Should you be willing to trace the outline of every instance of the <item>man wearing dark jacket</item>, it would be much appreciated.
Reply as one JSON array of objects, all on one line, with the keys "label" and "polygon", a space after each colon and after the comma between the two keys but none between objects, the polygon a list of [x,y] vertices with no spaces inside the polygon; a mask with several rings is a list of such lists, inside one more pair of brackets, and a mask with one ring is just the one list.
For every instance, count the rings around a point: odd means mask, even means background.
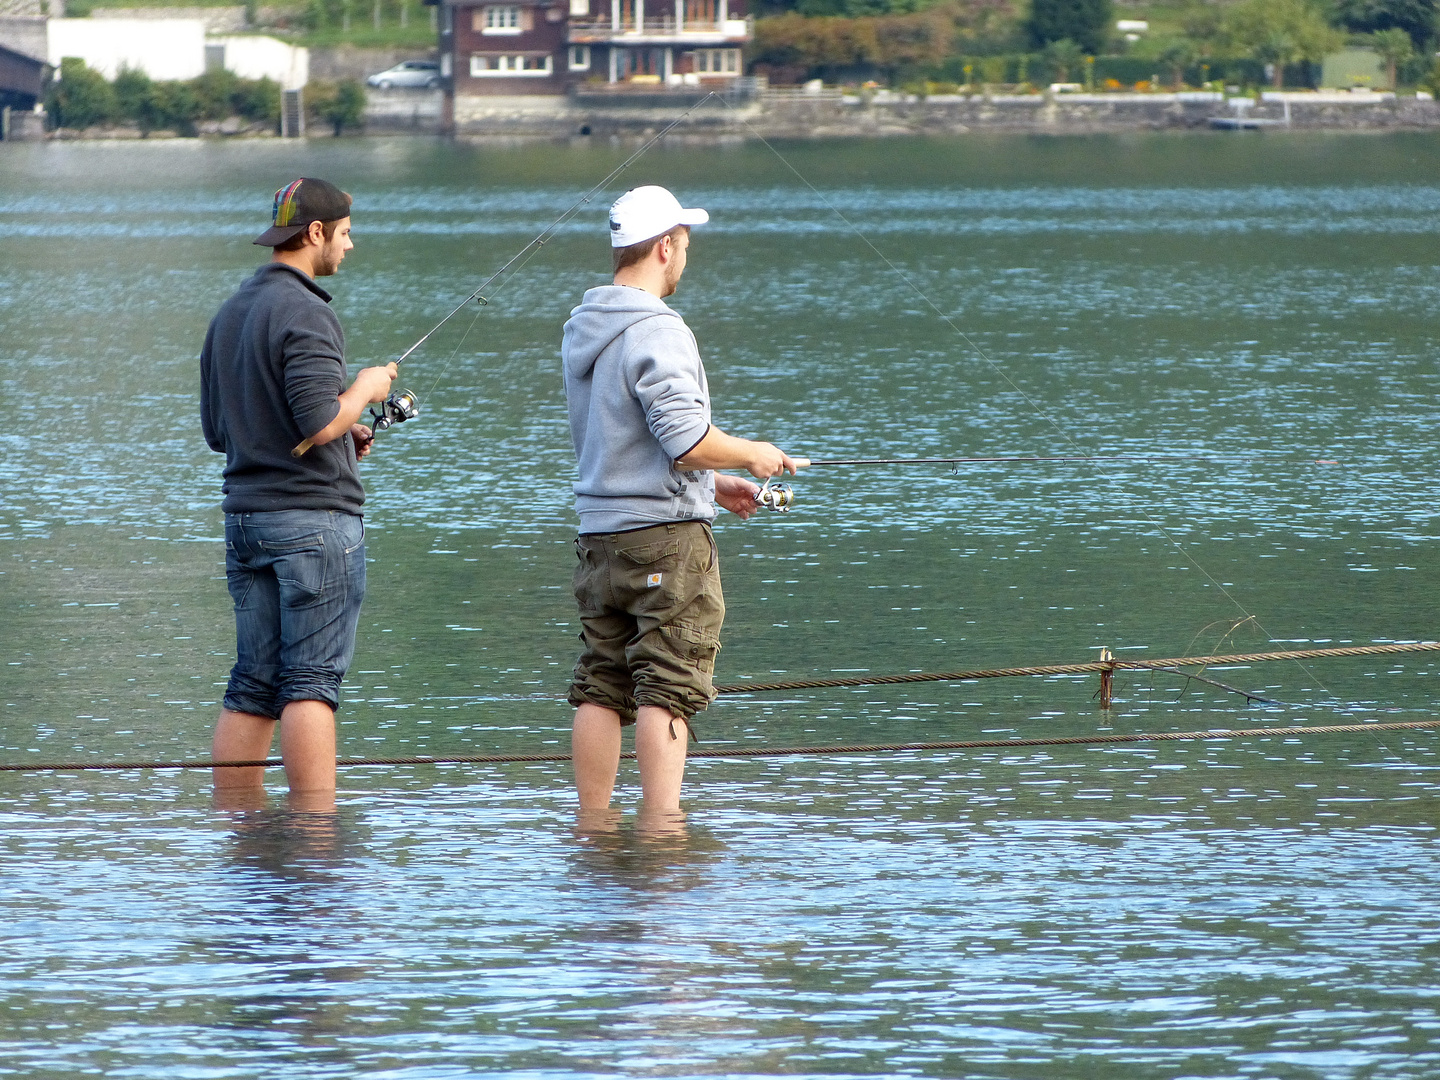
[{"label": "man wearing dark jacket", "polygon": [[[366,405],[385,400],[397,370],[395,364],[364,369],[346,390],[343,331],[317,278],[334,274],[351,248],[350,196],[323,180],[301,178],[276,193],[272,227],[253,242],[275,253],[221,308],[209,327],[201,356],[202,431],[210,448],[227,456],[223,474],[227,579],[236,614],[237,652],[213,741],[214,760],[255,760],[267,757],[276,723],[280,724],[282,758],[292,794],[304,793],[310,806],[333,804],[336,769],[334,711],[353,650],[365,579],[362,510],[364,495],[356,463],[370,451],[371,432],[357,422]],[[261,789],[263,767],[216,768],[216,790]]]}]

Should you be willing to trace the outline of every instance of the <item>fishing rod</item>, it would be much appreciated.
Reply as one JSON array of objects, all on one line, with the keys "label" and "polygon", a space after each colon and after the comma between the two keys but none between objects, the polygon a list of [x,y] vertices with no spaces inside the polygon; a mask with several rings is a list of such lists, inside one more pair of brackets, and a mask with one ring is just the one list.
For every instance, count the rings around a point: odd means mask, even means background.
[{"label": "fishing rod", "polygon": [[1326,465],[1340,465],[1339,460],[1238,457],[1234,458],[1182,455],[1067,455],[1063,456],[1023,455],[1014,456],[820,459],[795,459],[799,467],[836,466],[947,464],[956,465],[995,463],[1055,462],[1128,462],[1151,463],[1194,462],[1217,464],[1230,464],[1255,462]]},{"label": "fishing rod", "polygon": [[[397,366],[403,363],[441,328],[470,304],[477,301],[481,307],[488,305],[490,299],[485,295],[493,283],[500,282],[489,296],[494,295],[508,280],[507,276],[520,268],[553,237],[555,233],[613,181],[646,153],[692,113],[719,95],[712,90],[649,139],[593,187],[577,200],[405,351],[394,362]],[[369,414],[373,420],[372,432],[378,432],[419,415],[420,398],[414,392],[402,389],[391,393],[380,406],[379,413],[372,407]],[[313,440],[307,437],[291,451],[292,457],[299,458],[314,446]],[[437,383],[450,363],[448,359],[436,379]]]},{"label": "fishing rod", "polygon": [[[941,464],[952,465],[958,472],[959,466],[999,463],[1065,462],[1125,462],[1156,463],[1197,462],[1215,464],[1232,464],[1259,461],[1270,463],[1328,465],[1340,465],[1339,460],[1319,459],[1248,458],[1224,458],[1181,455],[1021,455],[1010,456],[817,459],[798,457],[792,458],[796,469],[826,466],[895,466]],[[788,512],[796,501],[793,489],[789,483],[773,483],[769,477],[753,497],[758,507],[777,512]]]}]

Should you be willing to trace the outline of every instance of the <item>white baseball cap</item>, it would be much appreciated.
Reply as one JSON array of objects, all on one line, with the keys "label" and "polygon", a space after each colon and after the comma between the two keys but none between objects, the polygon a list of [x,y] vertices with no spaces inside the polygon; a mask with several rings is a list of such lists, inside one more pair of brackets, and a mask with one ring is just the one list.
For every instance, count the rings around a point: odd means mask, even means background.
[{"label": "white baseball cap", "polygon": [[706,223],[709,218],[708,212],[698,208],[684,208],[669,190],[652,185],[634,188],[622,195],[611,207],[609,221],[612,248],[623,248],[660,236],[678,225],[694,226]]}]

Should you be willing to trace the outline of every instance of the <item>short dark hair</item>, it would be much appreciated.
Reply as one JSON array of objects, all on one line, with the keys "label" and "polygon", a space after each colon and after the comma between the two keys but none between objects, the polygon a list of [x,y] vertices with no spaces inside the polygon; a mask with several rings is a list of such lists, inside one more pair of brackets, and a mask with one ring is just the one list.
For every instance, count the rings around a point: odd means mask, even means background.
[{"label": "short dark hair", "polygon": [[639,263],[646,259],[657,244],[667,236],[675,240],[683,233],[689,234],[689,226],[681,224],[675,226],[666,232],[644,241],[625,247],[612,249],[613,272],[616,273],[625,268]]},{"label": "short dark hair", "polygon": [[[301,250],[305,245],[309,227],[308,225],[283,243],[275,245],[275,250],[288,252]],[[322,222],[324,242],[328,243],[332,240],[339,223],[345,219],[334,219],[334,220]]]}]

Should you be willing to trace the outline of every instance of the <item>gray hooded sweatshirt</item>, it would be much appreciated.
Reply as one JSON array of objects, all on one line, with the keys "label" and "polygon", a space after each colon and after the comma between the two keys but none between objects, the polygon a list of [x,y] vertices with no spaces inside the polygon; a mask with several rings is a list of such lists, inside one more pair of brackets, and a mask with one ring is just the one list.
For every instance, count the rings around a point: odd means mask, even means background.
[{"label": "gray hooded sweatshirt", "polygon": [[609,285],[590,289],[563,328],[562,355],[564,382],[579,477],[574,487],[581,534],[618,532],[678,521],[714,520],[714,472],[676,469],[675,462],[704,438],[711,424],[708,385],[695,338],[678,314],[650,292],[626,286]]}]

